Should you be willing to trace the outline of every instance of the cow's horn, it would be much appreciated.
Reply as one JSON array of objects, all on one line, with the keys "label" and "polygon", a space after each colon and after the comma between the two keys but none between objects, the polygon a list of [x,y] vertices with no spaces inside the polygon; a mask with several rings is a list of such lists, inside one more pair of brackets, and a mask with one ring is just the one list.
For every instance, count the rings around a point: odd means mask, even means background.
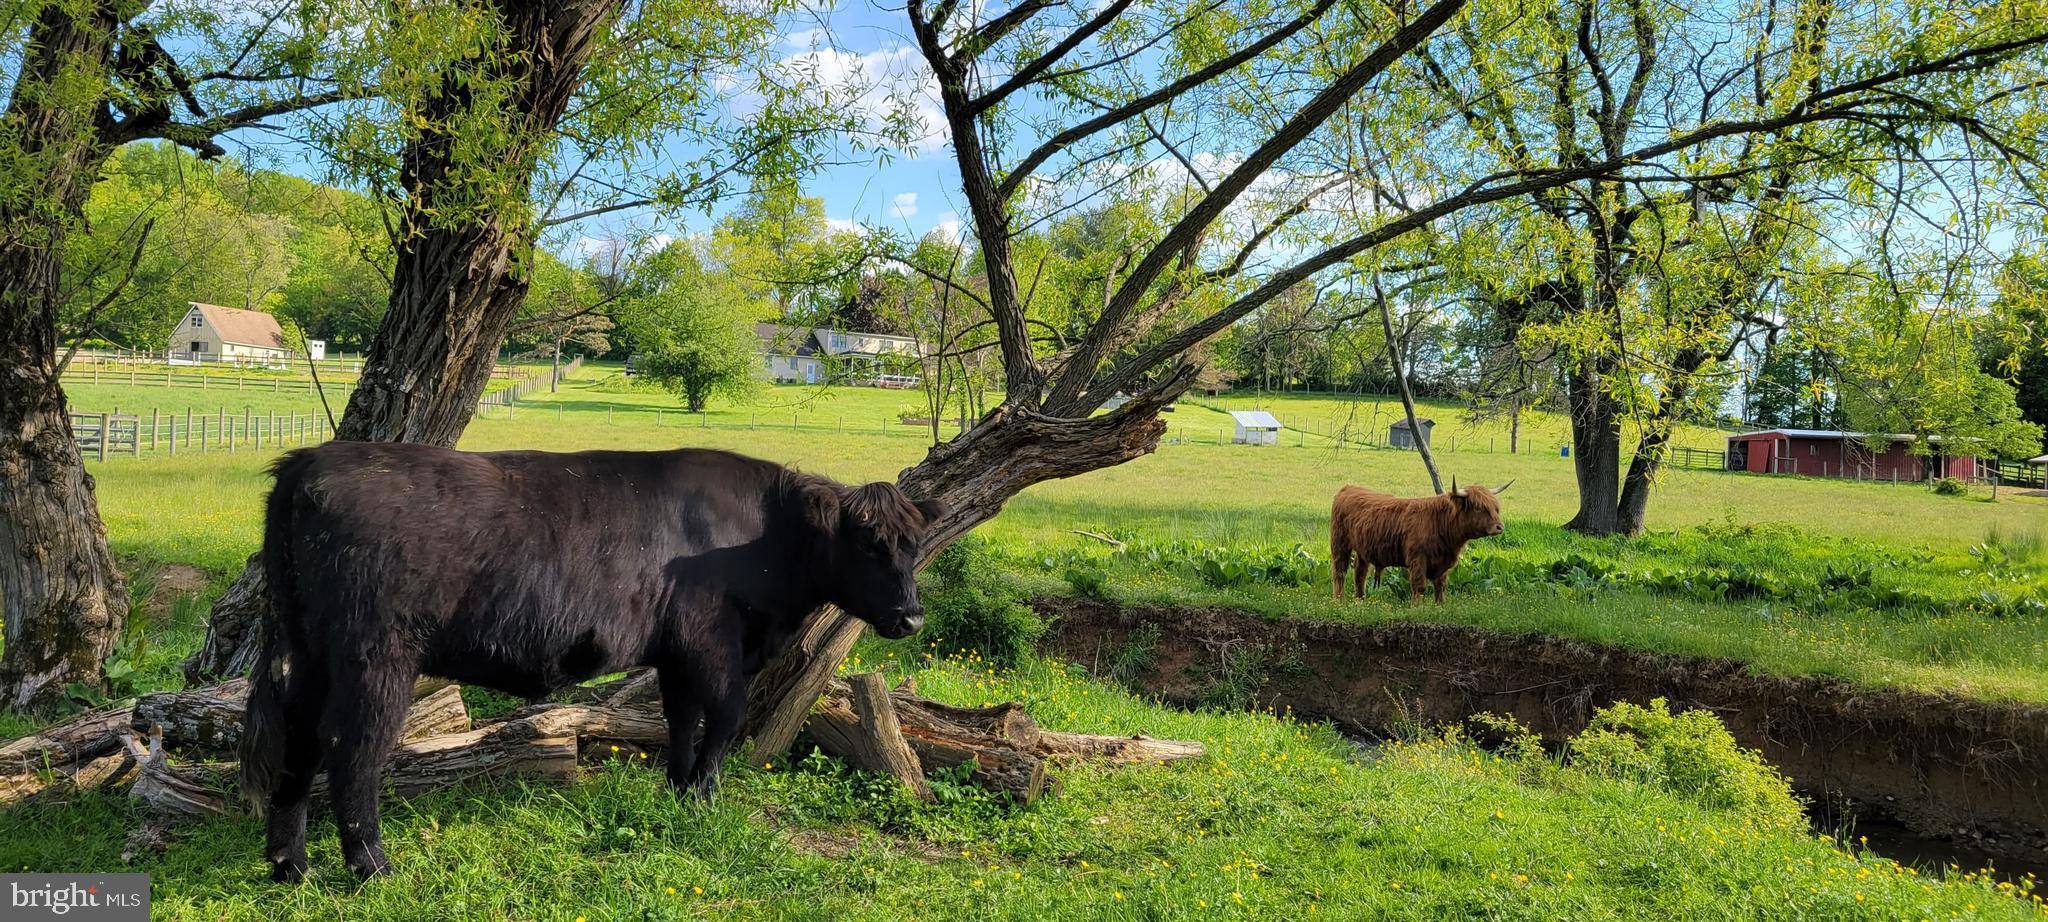
[{"label": "cow's horn", "polygon": [[1512,478],[1511,480],[1494,489],[1493,492],[1497,495],[1506,491],[1515,482]]},{"label": "cow's horn", "polygon": [[1455,475],[1452,478],[1450,491],[1451,495],[1462,497],[1465,493],[1458,487]]}]

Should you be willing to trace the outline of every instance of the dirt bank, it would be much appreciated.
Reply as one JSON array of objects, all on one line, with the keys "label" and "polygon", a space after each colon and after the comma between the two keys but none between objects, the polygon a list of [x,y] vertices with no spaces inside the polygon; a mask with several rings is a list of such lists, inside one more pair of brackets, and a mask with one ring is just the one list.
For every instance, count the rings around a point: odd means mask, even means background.
[{"label": "dirt bank", "polygon": [[1367,626],[1270,618],[1242,611],[1117,605],[1046,597],[1033,603],[1054,622],[1046,644],[1056,653],[1174,703],[1195,704],[1248,695],[1260,706],[1285,707],[1371,734],[1412,723],[1455,723],[1477,712],[1509,713],[1553,741],[1577,733],[1596,708],[1615,702],[1668,698],[1674,707],[1713,710],[1743,744],[1760,750],[1833,816],[1877,813],[1922,836],[1946,840],[2018,864],[2048,867],[2048,707],[1985,702],[1931,694],[1858,688],[1833,679],[1756,676],[1738,662],[1651,653],[1540,635],[1513,635],[1465,627],[1403,623]]}]

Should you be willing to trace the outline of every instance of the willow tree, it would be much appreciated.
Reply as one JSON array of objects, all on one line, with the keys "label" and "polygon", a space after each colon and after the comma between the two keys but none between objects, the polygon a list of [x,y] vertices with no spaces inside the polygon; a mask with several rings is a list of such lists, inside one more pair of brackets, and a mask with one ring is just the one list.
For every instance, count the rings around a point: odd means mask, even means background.
[{"label": "willow tree", "polygon": [[[364,189],[383,206],[395,256],[389,303],[335,435],[339,439],[453,445],[466,427],[532,282],[535,249],[548,229],[627,209],[702,207],[760,177],[798,173],[837,129],[850,128],[843,98],[861,87],[820,87],[800,74],[781,71],[772,54],[773,24],[782,4],[606,0],[470,0],[462,3],[390,6],[374,27],[376,45],[397,49],[383,68],[375,104],[342,110],[314,127],[336,181]],[[254,660],[257,627],[267,609],[261,572],[254,560],[215,606],[203,646],[184,666],[190,681],[247,670]],[[678,160],[670,150],[695,151]]]},{"label": "willow tree", "polygon": [[[1630,148],[1676,138],[1666,155],[1612,169],[1584,170],[1570,183],[1541,185],[1496,208],[1444,253],[1490,304],[1512,306],[1519,348],[1556,357],[1564,365],[1580,506],[1568,527],[1594,534],[1638,532],[1676,425],[1705,409],[1715,378],[1746,341],[1776,325],[1767,306],[1772,288],[1822,230],[1846,244],[1853,225],[1914,202],[1929,184],[1965,177],[1959,188],[2018,191],[2038,164],[2043,20],[2032,4],[1854,3],[1820,0],[1752,5],[1710,22],[1681,7],[1630,0],[1550,0],[1520,7],[1521,20],[1497,30],[1473,19],[1420,57],[1428,101],[1416,115],[1441,121],[1459,140],[1440,163],[1410,164],[1428,182],[1494,173],[1524,176],[1627,160]],[[1713,139],[1687,139],[1693,124],[1740,127]],[[1378,132],[1377,143],[1400,147],[1405,137]],[[1638,433],[1631,453],[1623,435],[1631,423]]]},{"label": "willow tree", "polygon": [[[81,227],[86,200],[115,149],[134,140],[167,139],[209,157],[225,154],[221,136],[348,96],[359,87],[354,66],[320,50],[341,12],[284,3],[252,21],[168,3],[154,10],[148,0],[69,0],[15,4],[6,15],[0,42],[8,100],[0,122],[0,319],[0,610],[5,620],[5,655],[0,657],[0,708],[40,706],[62,698],[67,686],[103,687],[102,664],[120,634],[129,604],[98,513],[94,485],[77,448],[61,383],[58,330],[69,284],[62,273],[67,246]],[[144,240],[130,243],[138,257]]]},{"label": "willow tree", "polygon": [[[1525,7],[1467,10],[1462,2],[1157,3],[1117,0],[1102,4],[1025,0],[1004,7],[910,0],[905,9],[917,50],[931,71],[981,263],[981,285],[1003,365],[1003,399],[974,425],[898,476],[909,494],[949,504],[925,540],[927,559],[1031,484],[1120,464],[1153,450],[1164,429],[1158,412],[1193,383],[1202,345],[1299,284],[1399,268],[1389,244],[1484,207],[1594,180],[1624,182],[1634,171],[1672,168],[1684,154],[1719,141],[1842,119],[1887,118],[1898,110],[1897,92],[1953,73],[1958,90],[1991,73],[2014,82],[2047,38],[2039,16],[2019,5],[1938,7],[1944,28],[1924,40],[1904,41],[1904,24],[1892,22],[1884,44],[1852,44],[1813,60],[1820,77],[1774,81],[1760,104],[1692,110],[1674,103],[1659,129],[1622,132],[1511,168],[1471,153],[1469,130],[1455,115],[1425,119],[1437,68],[1454,85],[1490,87],[1486,66],[1443,36],[1446,29],[1499,39],[1533,27]],[[1010,242],[1045,219],[1163,175],[1179,177],[1167,219],[1118,271],[1119,278],[1073,337],[1036,337],[1029,289],[1036,267],[1018,262]],[[760,751],[785,748],[820,688],[863,629],[858,621],[827,609],[809,619],[797,645],[755,679],[748,716]],[[1363,125],[1384,139],[1378,150],[1400,158],[1405,186],[1371,174],[1327,168]],[[1577,118],[1580,110],[1517,93],[1484,100],[1518,107],[1518,123]],[[1612,85],[1591,99],[1620,107],[1625,91]],[[1545,62],[1576,51],[1567,43],[1540,51]],[[1097,412],[1120,392],[1131,398],[1108,412]],[[1331,203],[1345,197],[1371,206],[1340,209]]]}]

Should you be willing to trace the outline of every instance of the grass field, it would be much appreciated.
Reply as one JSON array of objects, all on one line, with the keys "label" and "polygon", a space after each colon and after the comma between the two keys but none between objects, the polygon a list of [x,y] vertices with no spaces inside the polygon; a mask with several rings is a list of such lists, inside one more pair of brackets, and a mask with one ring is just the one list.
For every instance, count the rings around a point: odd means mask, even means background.
[{"label": "grass field", "polygon": [[[1476,545],[1450,605],[1409,608],[1388,591],[1362,602],[1329,603],[1327,583],[1210,587],[1178,570],[1107,558],[1108,546],[1076,532],[1119,532],[1160,544],[1183,543],[1263,555],[1302,548],[1326,560],[1328,497],[1345,482],[1414,495],[1427,490],[1427,478],[1411,453],[1336,445],[1256,447],[1183,441],[1121,467],[1031,488],[981,531],[1035,584],[1057,591],[1059,571],[1074,557],[1100,558],[1113,590],[1135,599],[1232,604],[1275,613],[1360,620],[1418,617],[1513,630],[1545,631],[1672,652],[1735,657],[1769,671],[2048,702],[2048,617],[1982,604],[1982,598],[2048,599],[2048,502],[2028,497],[1939,496],[1919,487],[1696,471],[1670,471],[1650,507],[1651,534],[1637,539],[1585,539],[1556,528],[1576,508],[1571,465],[1557,455],[1446,450],[1443,466],[1467,482],[1516,483],[1504,499],[1509,535]],[[599,370],[514,410],[492,409],[469,428],[465,448],[659,448],[686,445],[731,448],[848,480],[889,479],[929,448],[929,430],[894,423],[916,394],[868,389],[770,388],[752,405],[690,418],[662,393],[629,388]],[[215,574],[232,574],[254,547],[266,454],[246,452],[114,460],[95,466],[110,537],[123,555],[196,564]],[[1763,572],[1785,589],[1733,600],[1650,585],[1658,578],[1726,575]],[[1873,590],[1896,589],[1912,597],[1848,607],[1804,605],[1798,590],[1867,572]],[[1591,579],[1508,578],[1573,559],[1614,573]]]},{"label": "grass field", "polygon": [[[295,888],[259,882],[259,825],[248,819],[214,820],[128,868],[152,874],[158,919],[613,919],[680,918],[871,919],[1183,919],[1300,917],[1429,919],[2040,918],[2031,884],[1910,869],[1810,832],[1767,771],[1708,746],[1716,774],[1654,780],[1620,761],[1586,757],[1565,766],[1540,753],[1488,754],[1455,737],[1426,735],[1364,752],[1333,733],[1270,715],[1167,710],[1042,663],[999,674],[956,659],[884,661],[892,676],[915,675],[921,692],[949,701],[1023,700],[1047,725],[1104,732],[1142,732],[1207,741],[1212,756],[1173,768],[1067,769],[1063,793],[1022,809],[941,780],[937,805],[919,805],[880,781],[818,756],[770,771],[735,764],[714,807],[678,803],[652,766],[615,764],[567,790],[498,783],[446,792],[387,808],[384,835],[399,874],[359,888],[343,871],[327,824],[315,827],[311,882]],[[129,818],[124,801],[101,796],[0,812],[0,869],[116,868]]]},{"label": "grass field", "polygon": [[[1065,793],[1022,810],[945,783],[939,805],[918,806],[824,758],[767,771],[737,764],[716,807],[676,804],[652,769],[617,765],[566,791],[501,783],[440,794],[389,809],[386,832],[401,874],[358,890],[342,874],[330,831],[314,834],[314,883],[291,889],[257,882],[259,832],[253,820],[217,820],[134,868],[153,873],[164,918],[1110,918],[1264,918],[1317,912],[1333,918],[2043,918],[2031,885],[1901,866],[1809,831],[1793,806],[1763,794],[1773,782],[1712,738],[1677,739],[1664,755],[1715,770],[1693,776],[1632,761],[1484,750],[1436,731],[1371,751],[1275,715],[1166,709],[1037,658],[1000,670],[975,657],[923,658],[913,644],[867,643],[860,652],[938,699],[970,704],[1018,699],[1050,727],[1205,739],[1213,756],[1175,769],[1069,771]],[[1644,538],[1593,541],[1556,528],[1573,508],[1571,467],[1553,451],[1512,455],[1438,437],[1446,469],[1467,482],[1517,480],[1506,500],[1509,534],[1474,548],[1446,606],[1405,607],[1390,592],[1331,604],[1324,561],[1328,497],[1343,482],[1420,493],[1427,480],[1412,454],[1314,440],[1265,448],[1215,444],[1209,428],[1228,417],[1183,403],[1169,443],[1131,465],[1030,489],[978,533],[1006,579],[1034,591],[1077,591],[1076,570],[1101,573],[1101,590],[1128,599],[1229,605],[1277,614],[1362,621],[1425,618],[1744,659],[1760,669],[2021,700],[2048,701],[2048,619],[2021,604],[2048,583],[2047,503],[2029,498],[1939,497],[1919,488],[1681,471],[1661,484]],[[688,418],[671,399],[596,369],[509,412],[493,408],[469,428],[465,449],[727,447],[850,480],[889,478],[928,449],[929,431],[897,422],[915,392],[769,388],[751,405]],[[199,566],[220,590],[255,546],[267,451],[94,462],[108,535],[143,585],[161,565]],[[93,798],[0,812],[0,869],[116,868],[129,817],[118,798]],[[131,691],[176,686],[175,664],[197,641],[205,593],[138,619],[122,652]],[[1202,561],[1249,562],[1259,577],[1218,580]],[[1296,416],[1337,412],[1330,398],[1297,398]],[[1079,531],[1118,536],[1125,553]],[[9,717],[0,737],[30,725]]]}]

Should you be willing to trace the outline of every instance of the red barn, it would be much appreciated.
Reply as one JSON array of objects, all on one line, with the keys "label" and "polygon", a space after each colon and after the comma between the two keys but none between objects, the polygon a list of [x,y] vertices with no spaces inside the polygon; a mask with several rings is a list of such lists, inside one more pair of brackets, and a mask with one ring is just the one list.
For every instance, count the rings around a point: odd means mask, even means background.
[{"label": "red barn", "polygon": [[1965,455],[1947,455],[1937,447],[1933,455],[1913,455],[1907,449],[1918,437],[1903,434],[1886,437],[1883,451],[1872,450],[1867,433],[1784,428],[1736,434],[1727,437],[1729,464],[1731,470],[1879,480],[1920,481],[1932,475],[1969,480],[1976,478],[1976,458]]}]

